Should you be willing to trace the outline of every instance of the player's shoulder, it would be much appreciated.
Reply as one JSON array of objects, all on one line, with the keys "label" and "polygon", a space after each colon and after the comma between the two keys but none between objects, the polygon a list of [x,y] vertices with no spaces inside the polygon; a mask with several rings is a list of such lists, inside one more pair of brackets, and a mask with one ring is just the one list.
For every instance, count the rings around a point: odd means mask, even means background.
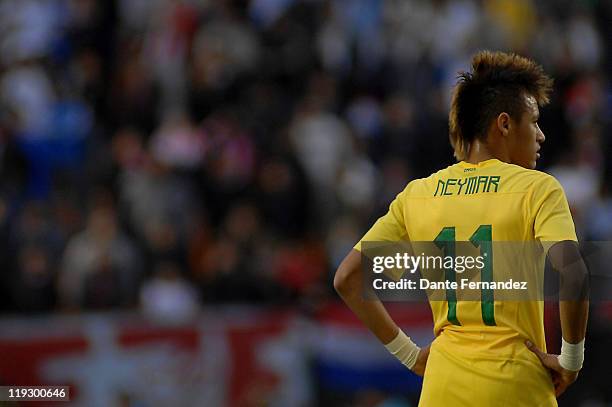
[{"label": "player's shoulder", "polygon": [[517,185],[525,189],[544,188],[551,189],[561,188],[561,186],[557,179],[552,175],[542,171],[533,169],[529,169],[513,164],[503,163],[503,167],[502,172]]}]

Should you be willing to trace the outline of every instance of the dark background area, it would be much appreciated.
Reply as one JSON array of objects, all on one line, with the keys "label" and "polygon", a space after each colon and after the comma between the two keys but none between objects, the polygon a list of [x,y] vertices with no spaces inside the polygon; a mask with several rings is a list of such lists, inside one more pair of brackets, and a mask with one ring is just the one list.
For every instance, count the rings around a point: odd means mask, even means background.
[{"label": "dark background area", "polygon": [[[90,312],[142,311],[145,315],[186,321],[208,307],[230,304],[291,307],[307,317],[324,305],[337,300],[330,283],[338,263],[407,182],[453,163],[447,124],[450,93],[458,71],[468,69],[471,55],[481,49],[513,51],[537,60],[556,81],[551,104],[541,110],[540,126],[546,136],[539,168],[556,176],[566,190],[580,239],[605,241],[612,239],[611,36],[612,3],[599,0],[567,1],[448,0],[426,1],[313,0],[189,1],[3,0],[0,9],[0,312],[25,319],[42,315],[86,315]],[[612,402],[612,396],[602,380],[612,377],[608,355],[611,322],[606,304],[596,303],[589,332],[585,370],[563,405],[602,406]],[[379,396],[359,397],[365,405],[383,405]]]}]

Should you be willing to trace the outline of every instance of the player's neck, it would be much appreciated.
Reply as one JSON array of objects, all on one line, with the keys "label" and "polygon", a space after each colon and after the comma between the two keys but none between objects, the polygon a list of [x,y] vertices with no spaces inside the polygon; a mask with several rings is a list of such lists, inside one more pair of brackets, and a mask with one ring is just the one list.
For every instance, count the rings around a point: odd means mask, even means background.
[{"label": "player's neck", "polygon": [[506,151],[504,151],[501,149],[496,149],[484,143],[479,140],[475,140],[475,142],[470,146],[470,150],[468,156],[465,161],[472,164],[477,164],[483,161],[491,159],[497,159],[503,162],[509,162],[509,157]]}]

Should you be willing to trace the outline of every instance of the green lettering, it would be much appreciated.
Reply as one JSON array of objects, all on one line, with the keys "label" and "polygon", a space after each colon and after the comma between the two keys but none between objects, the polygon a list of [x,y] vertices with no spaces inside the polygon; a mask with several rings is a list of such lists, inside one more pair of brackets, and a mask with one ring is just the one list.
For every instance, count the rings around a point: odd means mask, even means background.
[{"label": "green lettering", "polygon": [[490,176],[489,179],[489,183],[487,187],[487,191],[485,192],[489,192],[492,185],[496,186],[495,187],[495,191],[493,192],[498,192],[499,183],[500,179],[500,176]]},{"label": "green lettering", "polygon": [[458,181],[459,189],[457,194],[460,195],[462,190],[463,186],[467,184],[468,180],[469,179],[465,178],[463,179],[459,179]]},{"label": "green lettering", "polygon": [[444,191],[444,187],[445,185],[443,181],[442,180],[438,180],[438,182],[436,190],[434,194],[434,196],[437,196],[437,194],[440,188],[440,184],[442,184],[442,192]]},{"label": "green lettering", "polygon": [[476,193],[480,192],[480,187],[481,183],[483,185],[482,192],[484,192],[486,188],[486,186],[488,182],[488,176],[479,176],[478,179],[478,184],[476,189]]},{"label": "green lettering", "polygon": [[477,177],[470,177],[468,180],[468,187],[466,193],[467,194],[473,194],[476,186],[477,184]]},{"label": "green lettering", "polygon": [[454,185],[456,185],[457,179],[448,179],[446,183],[446,186],[444,195],[452,195],[452,192],[448,191],[448,187]]}]

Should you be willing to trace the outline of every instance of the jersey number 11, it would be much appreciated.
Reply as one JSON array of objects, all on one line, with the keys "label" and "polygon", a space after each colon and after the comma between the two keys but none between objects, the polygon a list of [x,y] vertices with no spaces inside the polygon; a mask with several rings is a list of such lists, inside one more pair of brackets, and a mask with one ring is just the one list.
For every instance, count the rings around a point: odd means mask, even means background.
[{"label": "jersey number 11", "polygon": [[[480,254],[483,258],[484,262],[484,266],[481,270],[481,281],[492,281],[492,263],[493,259],[492,244],[492,225],[480,225],[472,235],[469,240],[476,248],[480,248]],[[444,227],[434,240],[437,247],[444,251],[444,256],[455,257],[455,226]],[[494,314],[494,298],[492,289],[481,289],[481,305],[482,319],[485,325],[492,326],[496,325]],[[457,299],[456,290],[452,289],[447,289],[446,294],[448,305],[448,311],[447,318],[450,323],[457,325],[461,325],[457,315]],[[445,277],[446,281],[456,281],[456,274],[454,268],[445,270]]]}]

